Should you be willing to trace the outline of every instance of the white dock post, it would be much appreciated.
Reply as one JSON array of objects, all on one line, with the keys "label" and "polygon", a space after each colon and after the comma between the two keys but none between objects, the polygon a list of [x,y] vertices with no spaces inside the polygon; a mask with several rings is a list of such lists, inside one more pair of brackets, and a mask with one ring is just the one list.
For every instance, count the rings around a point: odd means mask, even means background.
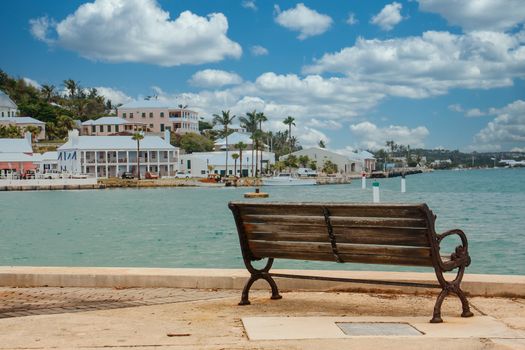
[{"label": "white dock post", "polygon": [[362,176],[362,189],[366,189],[366,175],[363,171]]},{"label": "white dock post", "polygon": [[373,183],[373,203],[379,203],[380,201],[380,197],[379,184],[377,181]]},{"label": "white dock post", "polygon": [[405,175],[402,175],[401,182],[401,193],[405,193],[406,191],[406,182]]}]

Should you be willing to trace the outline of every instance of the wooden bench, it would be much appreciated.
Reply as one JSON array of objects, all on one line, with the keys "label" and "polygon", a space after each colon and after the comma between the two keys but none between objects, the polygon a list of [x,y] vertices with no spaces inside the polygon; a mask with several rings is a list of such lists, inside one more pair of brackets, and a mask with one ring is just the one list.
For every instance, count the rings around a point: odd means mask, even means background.
[{"label": "wooden bench", "polygon": [[[430,288],[441,288],[435,304],[432,323],[442,322],[441,307],[446,296],[451,293],[456,294],[462,302],[462,317],[472,317],[467,299],[460,286],[466,268],[470,263],[467,238],[461,230],[453,230],[440,234],[436,234],[434,224],[436,217],[426,204],[372,204],[322,203],[268,203],[230,202],[229,207],[233,212],[238,232],[243,259],[246,267],[251,274],[243,290],[240,305],[249,305],[249,292],[252,285],[258,279],[266,279],[272,290],[272,299],[280,299],[279,291],[273,277],[309,279]],[[273,273],[269,272],[275,258],[324,261],[334,261],[340,263],[360,263],[433,267],[437,278],[437,284],[307,276]],[[461,243],[452,254],[445,256],[440,255],[440,244],[443,239],[452,235],[459,236]],[[265,268],[258,269],[253,266],[252,262],[268,258]],[[458,269],[453,281],[446,281],[444,273]]]}]

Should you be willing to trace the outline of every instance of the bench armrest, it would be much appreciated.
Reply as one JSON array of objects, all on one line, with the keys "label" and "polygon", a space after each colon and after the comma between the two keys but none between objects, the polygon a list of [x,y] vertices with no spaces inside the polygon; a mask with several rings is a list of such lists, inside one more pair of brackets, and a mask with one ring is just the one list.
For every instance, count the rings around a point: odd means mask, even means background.
[{"label": "bench armrest", "polygon": [[457,229],[453,229],[437,235],[438,250],[440,249],[440,245],[442,240],[449,236],[454,235],[459,236],[461,240],[461,244],[455,248],[455,252],[451,254],[449,261],[443,261],[439,255],[440,263],[444,271],[449,271],[458,267],[464,266],[466,267],[470,265],[471,261],[468,251],[468,243],[467,238],[465,234],[462,230]]}]

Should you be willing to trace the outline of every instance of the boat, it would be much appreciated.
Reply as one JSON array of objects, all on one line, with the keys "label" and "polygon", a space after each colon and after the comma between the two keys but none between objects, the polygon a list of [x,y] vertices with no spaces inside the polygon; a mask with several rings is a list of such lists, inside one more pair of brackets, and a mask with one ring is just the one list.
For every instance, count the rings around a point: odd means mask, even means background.
[{"label": "boat", "polygon": [[292,174],[288,173],[279,173],[278,175],[270,178],[266,178],[262,180],[263,186],[286,186],[309,185],[316,185],[317,183],[316,179],[308,178],[300,178],[292,176]]}]

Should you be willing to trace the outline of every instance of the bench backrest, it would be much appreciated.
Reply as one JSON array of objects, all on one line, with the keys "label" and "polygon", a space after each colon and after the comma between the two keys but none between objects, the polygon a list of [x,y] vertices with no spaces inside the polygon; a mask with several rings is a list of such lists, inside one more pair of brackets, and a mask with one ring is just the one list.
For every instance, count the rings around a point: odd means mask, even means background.
[{"label": "bench backrest", "polygon": [[244,256],[251,260],[263,258],[278,258],[382,264],[425,266],[432,266],[431,254],[433,250],[434,230],[434,216],[426,204],[373,204],[323,203],[262,203],[230,202],[229,206],[234,215]]}]

